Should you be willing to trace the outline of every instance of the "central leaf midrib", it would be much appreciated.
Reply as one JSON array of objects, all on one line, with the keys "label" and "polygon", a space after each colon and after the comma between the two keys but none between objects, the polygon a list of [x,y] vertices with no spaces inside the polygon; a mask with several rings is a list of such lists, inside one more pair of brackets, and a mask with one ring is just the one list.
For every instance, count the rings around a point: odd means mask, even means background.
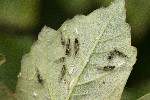
[{"label": "central leaf midrib", "polygon": [[[111,15],[110,13],[110,18],[108,18],[108,24],[107,22],[106,27],[105,25],[103,29],[102,27],[103,30],[99,33],[101,33],[96,40],[94,45],[93,48],[92,47],[90,54],[89,52],[89,57],[86,58],[90,58],[91,55],[95,48],[99,42],[99,40],[107,28],[108,25],[115,14],[116,8],[118,7],[116,7],[112,13]],[[71,94],[75,86],[76,85],[80,75],[81,75],[84,69],[87,64],[88,60],[86,60],[83,65],[84,66],[80,71],[76,79],[75,80],[73,85],[71,86],[74,87],[70,89],[69,93],[66,98],[66,100],[70,100],[69,99],[71,96]],[[88,16],[87,15],[87,17],[88,17]]]}]

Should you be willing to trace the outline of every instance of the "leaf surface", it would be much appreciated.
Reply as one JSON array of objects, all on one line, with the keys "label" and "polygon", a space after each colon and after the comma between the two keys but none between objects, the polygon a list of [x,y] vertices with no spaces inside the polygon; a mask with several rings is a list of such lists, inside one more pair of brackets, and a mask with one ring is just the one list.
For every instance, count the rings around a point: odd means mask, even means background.
[{"label": "leaf surface", "polygon": [[32,46],[30,53],[24,56],[22,61],[21,72],[18,83],[18,87],[17,91],[19,100],[55,100],[105,100],[119,100],[120,98],[125,84],[136,60],[136,48],[131,46],[131,37],[129,24],[125,23],[126,14],[125,16],[125,0],[115,0],[109,7],[96,10],[87,16],[81,15],[75,16],[73,19],[65,21],[58,31],[52,29],[45,26],[39,35],[38,41]]}]

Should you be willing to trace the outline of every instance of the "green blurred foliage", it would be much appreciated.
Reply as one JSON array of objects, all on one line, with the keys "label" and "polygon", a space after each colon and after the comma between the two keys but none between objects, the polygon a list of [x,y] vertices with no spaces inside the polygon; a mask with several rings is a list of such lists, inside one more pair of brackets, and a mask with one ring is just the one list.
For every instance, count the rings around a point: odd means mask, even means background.
[{"label": "green blurred foliage", "polygon": [[16,100],[13,93],[11,92],[1,80],[0,78],[0,100]]},{"label": "green blurred foliage", "polygon": [[[46,25],[57,30],[65,20],[74,16],[78,14],[82,14],[86,15],[94,10],[103,6],[106,7],[114,0],[39,0],[0,0],[0,52],[6,56],[6,62],[0,67],[0,71],[1,71],[0,75],[4,81],[4,82],[11,90],[15,90],[17,80],[17,76],[19,72],[22,55],[28,52],[33,42],[37,36],[40,31],[44,25]],[[150,75],[150,61],[149,63],[150,57],[150,44],[149,40],[150,36],[149,32],[150,32],[150,0],[126,0],[127,22],[131,25],[132,31],[131,29],[132,37],[132,45],[136,46],[138,50],[138,59],[135,65],[127,83],[125,90],[123,94],[122,100],[133,100],[149,92],[150,92],[149,85],[144,85],[149,81],[148,79]]]},{"label": "green blurred foliage", "polygon": [[138,46],[138,43],[142,43],[143,40],[148,34],[149,29],[150,25],[150,1],[148,0],[126,0],[127,16],[127,21],[131,26],[132,30],[132,34],[133,42],[137,44]]},{"label": "green blurred foliage", "polygon": [[16,84],[17,80],[17,76],[19,72],[21,63],[21,59],[24,54],[28,52],[29,52],[30,48],[32,44],[32,40],[31,37],[20,34],[20,35],[12,33],[6,34],[8,33],[2,33],[1,31],[0,36],[0,52],[5,55],[5,59],[6,59],[5,63],[1,66],[0,67],[0,76],[4,82],[10,89],[14,91],[15,89]]},{"label": "green blurred foliage", "polygon": [[89,0],[60,0],[58,1],[61,7],[64,11],[64,13],[65,11],[67,15],[73,15],[74,17],[74,14],[80,14],[89,12],[89,11],[91,8],[92,4],[90,3],[93,1]]},{"label": "green blurred foliage", "polygon": [[133,86],[128,88],[128,87],[125,88],[124,93],[122,96],[122,99],[120,100],[136,100],[141,97],[148,93],[150,93],[150,77],[149,79],[143,80],[134,84]]},{"label": "green blurred foliage", "polygon": [[147,94],[139,98],[138,100],[149,100],[150,96],[150,93]]},{"label": "green blurred foliage", "polygon": [[6,60],[4,55],[0,54],[0,67],[5,61]]},{"label": "green blurred foliage", "polygon": [[38,23],[37,21],[39,13],[39,5],[38,7],[39,3],[38,0],[0,0],[0,24],[1,24],[5,25],[9,27],[13,27],[21,29],[26,29],[32,27],[33,27]]}]

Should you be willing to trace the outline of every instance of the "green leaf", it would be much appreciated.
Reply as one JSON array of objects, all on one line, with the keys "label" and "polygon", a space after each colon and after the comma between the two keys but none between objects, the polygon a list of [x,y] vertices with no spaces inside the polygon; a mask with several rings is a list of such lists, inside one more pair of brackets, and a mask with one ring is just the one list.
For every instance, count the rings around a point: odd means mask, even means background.
[{"label": "green leaf", "polygon": [[139,100],[149,100],[150,98],[150,93],[147,94],[138,99]]},{"label": "green leaf", "polygon": [[136,56],[137,52],[135,48],[131,46],[131,37],[129,24],[125,23],[126,14],[125,16],[125,0],[115,0],[109,7],[96,10],[87,16],[81,15],[76,16],[72,19],[67,21],[62,25],[58,31],[52,29],[45,26],[40,33],[37,41],[32,47],[30,53],[24,56],[22,60],[21,71],[19,75],[18,83],[17,88],[17,97],[19,100],[24,98],[27,100],[34,100],[32,99],[41,100],[49,99],[52,100],[92,100],[90,99],[99,100],[107,99],[110,100],[119,100],[121,96],[124,86],[125,85],[129,75],[136,60]]}]

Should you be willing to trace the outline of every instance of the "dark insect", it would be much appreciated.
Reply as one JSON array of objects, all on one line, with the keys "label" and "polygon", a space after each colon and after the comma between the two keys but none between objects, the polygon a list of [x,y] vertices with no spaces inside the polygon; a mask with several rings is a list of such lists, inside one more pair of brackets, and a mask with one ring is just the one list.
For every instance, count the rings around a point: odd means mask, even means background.
[{"label": "dark insect", "polygon": [[61,63],[65,62],[66,58],[64,57],[62,57],[57,60],[54,61],[57,63]]},{"label": "dark insect", "polygon": [[59,61],[64,62],[65,61],[65,57],[63,57],[59,59],[61,60]]},{"label": "dark insect", "polygon": [[110,60],[114,57],[109,55],[107,59]]},{"label": "dark insect", "polygon": [[70,47],[70,39],[68,39],[67,43]]},{"label": "dark insect", "polygon": [[75,38],[74,44],[75,54],[76,55],[79,49],[79,43],[78,38]]},{"label": "dark insect", "polygon": [[40,84],[41,82],[42,84],[43,80],[38,70],[37,71],[37,79]]},{"label": "dark insect", "polygon": [[107,58],[108,60],[112,60],[114,55],[114,52],[112,50]]},{"label": "dark insect", "polygon": [[123,53],[117,50],[114,50],[115,54],[119,55],[118,56],[126,57],[128,56]]},{"label": "dark insect", "polygon": [[66,48],[66,55],[70,55],[70,49],[68,48]]},{"label": "dark insect", "polygon": [[104,80],[103,83],[104,84],[105,84]]},{"label": "dark insect", "polygon": [[66,68],[64,64],[61,70],[61,81],[64,76],[66,72]]},{"label": "dark insect", "polygon": [[102,69],[106,71],[112,70],[116,67],[114,66],[106,66]]},{"label": "dark insect", "polygon": [[70,39],[68,39],[66,46],[66,55],[70,55]]},{"label": "dark insect", "polygon": [[62,45],[65,45],[65,40],[63,36],[61,36],[61,41]]}]

